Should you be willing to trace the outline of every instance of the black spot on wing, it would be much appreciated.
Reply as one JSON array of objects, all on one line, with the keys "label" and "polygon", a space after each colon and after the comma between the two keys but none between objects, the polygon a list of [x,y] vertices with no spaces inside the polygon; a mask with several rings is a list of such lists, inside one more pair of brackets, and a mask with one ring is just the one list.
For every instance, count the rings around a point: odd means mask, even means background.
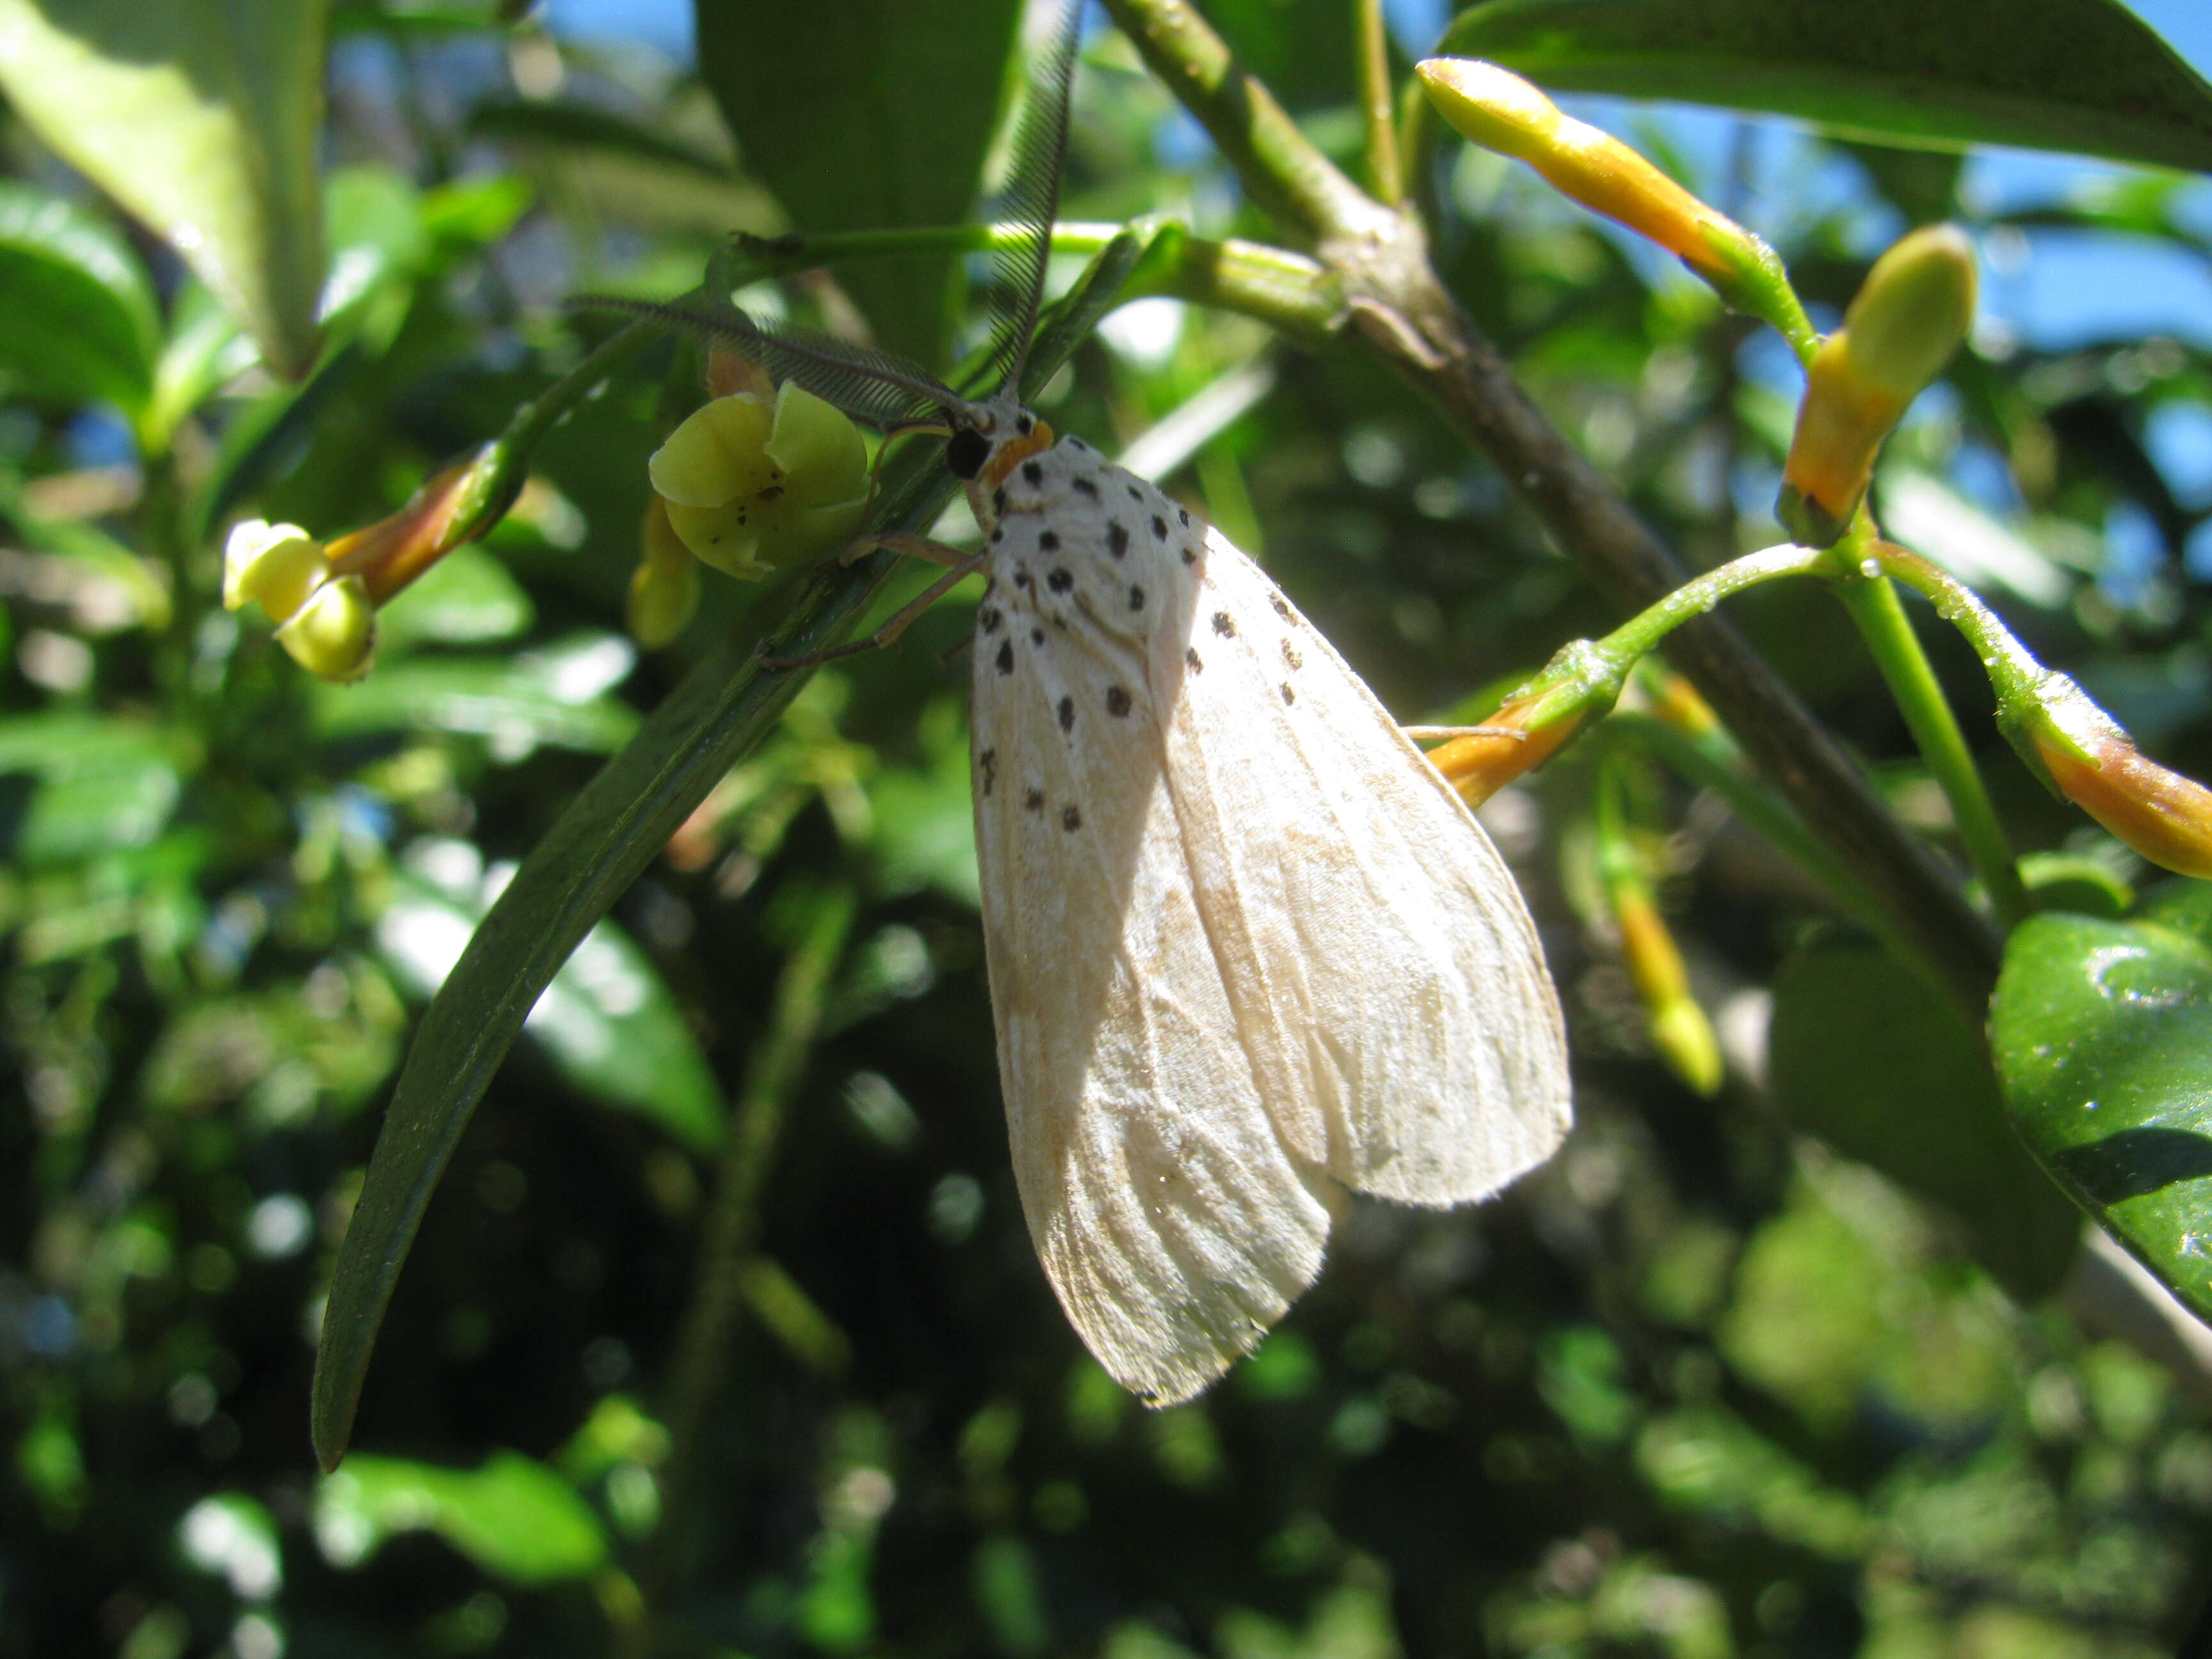
[{"label": "black spot on wing", "polygon": [[1294,624],[1299,620],[1280,592],[1270,592],[1270,603],[1276,613],[1283,621]]},{"label": "black spot on wing", "polygon": [[1100,495],[1095,482],[1088,477],[1074,476],[1068,481],[1073,489],[1095,499]]},{"label": "black spot on wing", "polygon": [[1296,700],[1295,690],[1287,681],[1280,685],[1279,690],[1283,701],[1286,706],[1294,704]]},{"label": "black spot on wing", "polygon": [[1191,520],[1190,514],[1187,509],[1178,508],[1178,520],[1181,526],[1187,528],[1190,526]]},{"label": "black spot on wing", "polygon": [[1151,527],[1155,538],[1164,542],[1167,538],[1168,529],[1164,518],[1158,514],[1153,514],[1151,520]]},{"label": "black spot on wing", "polygon": [[1056,593],[1065,593],[1070,591],[1074,584],[1071,572],[1065,568],[1055,568],[1048,574],[1047,584],[1050,590]]},{"label": "black spot on wing", "polygon": [[1002,641],[994,659],[995,666],[1001,675],[1010,675],[1013,672],[1014,662],[1012,641],[1009,639]]},{"label": "black spot on wing", "polygon": [[1032,486],[1041,485],[1042,479],[1042,469],[1040,463],[1033,459],[1023,464],[1021,470],[1024,479]]},{"label": "black spot on wing", "polygon": [[1118,559],[1126,556],[1129,540],[1127,529],[1119,520],[1109,520],[1106,532],[1108,548],[1111,556]]},{"label": "black spot on wing", "polygon": [[1188,671],[1194,673],[1202,672],[1204,665],[1200,657],[1194,647],[1188,647],[1186,652],[1186,661]]},{"label": "black spot on wing", "polygon": [[1060,546],[1060,538],[1054,532],[1048,529],[1040,532],[1037,540],[1039,550],[1048,551],[1057,550]]},{"label": "black spot on wing", "polygon": [[987,796],[992,793],[995,781],[996,752],[994,748],[983,750],[978,757],[978,766],[981,780],[981,793]]},{"label": "black spot on wing", "polygon": [[1131,710],[1132,700],[1129,692],[1120,685],[1109,686],[1105,696],[1105,704],[1109,713],[1116,718],[1126,717]]},{"label": "black spot on wing", "polygon": [[1082,820],[1079,808],[1073,805],[1068,805],[1061,812],[1061,821],[1064,830],[1072,832],[1079,829]]},{"label": "black spot on wing", "polygon": [[1235,622],[1230,612],[1224,611],[1214,612],[1211,623],[1215,633],[1224,637],[1234,637],[1237,632]]},{"label": "black spot on wing", "polygon": [[1057,705],[1057,716],[1059,724],[1063,732],[1071,732],[1075,718],[1075,707],[1072,696],[1063,696]]},{"label": "black spot on wing", "polygon": [[1146,601],[1145,589],[1140,586],[1132,585],[1128,592],[1128,602],[1130,610],[1133,611],[1142,611]]},{"label": "black spot on wing", "polygon": [[995,606],[985,605],[978,609],[976,621],[980,631],[985,634],[994,633],[1003,623],[1002,612]]},{"label": "black spot on wing", "polygon": [[1185,565],[1194,565],[1197,561],[1197,551],[1190,545],[1184,545],[1181,550],[1181,559]]},{"label": "black spot on wing", "polygon": [[1045,793],[1041,788],[1030,787],[1024,792],[1024,803],[1025,810],[1041,812],[1045,802]]},{"label": "black spot on wing", "polygon": [[1302,657],[1288,639],[1281,641],[1281,653],[1286,666],[1293,670],[1302,667]]}]

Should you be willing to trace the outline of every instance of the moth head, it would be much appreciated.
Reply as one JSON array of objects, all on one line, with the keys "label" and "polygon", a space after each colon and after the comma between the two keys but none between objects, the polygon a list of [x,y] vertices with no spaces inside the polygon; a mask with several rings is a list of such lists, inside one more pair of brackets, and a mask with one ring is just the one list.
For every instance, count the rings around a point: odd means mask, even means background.
[{"label": "moth head", "polygon": [[945,453],[946,465],[955,477],[969,483],[981,478],[994,486],[1021,460],[1050,446],[1054,440],[1051,428],[1017,399],[1004,394],[947,409],[947,418],[952,432]]}]

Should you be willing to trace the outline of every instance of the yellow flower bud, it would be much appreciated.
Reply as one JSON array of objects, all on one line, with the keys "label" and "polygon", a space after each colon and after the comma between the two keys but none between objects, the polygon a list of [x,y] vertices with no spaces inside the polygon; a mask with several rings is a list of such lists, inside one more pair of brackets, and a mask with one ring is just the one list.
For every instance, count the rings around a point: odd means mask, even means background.
[{"label": "yellow flower bud", "polygon": [[649,476],[676,533],[698,559],[732,575],[754,580],[821,552],[851,535],[858,527],[868,499],[868,464],[865,443],[852,422],[829,404],[787,381],[771,402],[746,392],[711,400],[681,423],[648,461]]},{"label": "yellow flower bud", "polygon": [[373,659],[374,608],[361,577],[349,574],[323,583],[276,632],[275,636],[290,655],[304,667],[324,679],[341,683],[359,679],[368,672]]},{"label": "yellow flower bud", "polygon": [[2154,864],[2184,876],[2212,880],[2212,790],[2142,756],[2129,734],[2069,678],[2053,672],[2039,686],[2039,706],[2008,735],[2025,736],[2031,753],[2053,786],[2119,840]]},{"label": "yellow flower bud", "polygon": [[1807,387],[1785,470],[1777,514],[1797,541],[1807,546],[1828,547],[1842,536],[1863,498],[1881,444],[1912,401],[1948,362],[1971,325],[1976,302],[1976,270],[1972,244],[1957,226],[1941,225],[1917,229],[1897,243],[1877,261],[1847,311],[1843,325],[1824,341],[1808,368]]},{"label": "yellow flower bud", "polygon": [[680,633],[696,610],[700,595],[699,567],[671,525],[665,503],[657,494],[648,499],[641,531],[641,559],[629,583],[627,609],[628,631],[644,647],[655,649],[670,642]]},{"label": "yellow flower bud", "polygon": [[1449,125],[1473,143],[1528,163],[1565,196],[1622,223],[1672,252],[1733,299],[1741,281],[1751,272],[1780,269],[1773,253],[1760,240],[1698,198],[1634,150],[1597,129],[1565,115],[1534,84],[1500,66],[1479,60],[1434,58],[1416,65],[1432,103]]},{"label": "yellow flower bud", "polygon": [[323,546],[297,526],[251,520],[235,525],[226,541],[222,599],[226,609],[237,610],[249,601],[258,602],[274,622],[281,623],[293,616],[330,573]]},{"label": "yellow flower bud", "polygon": [[1723,1076],[1723,1059],[1711,1023],[1689,991],[1686,970],[1675,940],[1646,891],[1639,885],[1620,883],[1611,888],[1625,961],[1647,1011],[1650,1036],[1657,1052],[1680,1079],[1701,1096],[1717,1093]]}]

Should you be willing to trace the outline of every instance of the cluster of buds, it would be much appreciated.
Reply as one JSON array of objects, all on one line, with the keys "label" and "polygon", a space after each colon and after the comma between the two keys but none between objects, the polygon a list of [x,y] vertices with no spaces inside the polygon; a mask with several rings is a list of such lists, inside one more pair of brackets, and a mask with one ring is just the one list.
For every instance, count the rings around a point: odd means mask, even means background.
[{"label": "cluster of buds", "polygon": [[1566,115],[1535,85],[1497,64],[1473,59],[1433,58],[1416,65],[1431,103],[1448,123],[1472,143],[1526,163],[1566,198],[1621,223],[1677,256],[1737,310],[1767,320],[1791,333],[1804,325],[1779,257],[1763,240],[1703,202],[1628,146],[1601,131]]},{"label": "cluster of buds", "polygon": [[1923,228],[1901,239],[1876,261],[1848,309],[1842,326],[1825,339],[1808,366],[1808,384],[1785,468],[1777,515],[1801,544],[1828,548],[1843,537],[1866,490],[1878,448],[1908,407],[1948,362],[1972,325],[1976,302],[1976,267],[1972,244],[1960,228],[1948,224]]},{"label": "cluster of buds", "polygon": [[2063,796],[2079,806],[2106,830],[2147,860],[2168,871],[2200,879],[2212,879],[2212,790],[2149,759],[2141,752],[2128,732],[2067,676],[2045,670],[2028,697],[2007,697],[2002,710],[2002,726],[2021,754]]},{"label": "cluster of buds", "polygon": [[750,388],[711,398],[677,427],[647,462],[653,493],[641,534],[642,559],[630,586],[629,617],[633,634],[647,645],[663,644],[682,629],[698,598],[696,560],[740,579],[756,580],[806,560],[853,536],[864,516],[869,500],[869,461],[865,442],[850,419],[823,399],[788,380],[771,395]]},{"label": "cluster of buds", "polygon": [[275,637],[300,665],[324,679],[345,684],[368,673],[374,656],[374,612],[465,538],[479,459],[447,468],[428,480],[404,507],[386,518],[325,544],[296,526],[249,520],[233,527],[225,547],[223,601],[228,610],[257,602],[276,625]]}]

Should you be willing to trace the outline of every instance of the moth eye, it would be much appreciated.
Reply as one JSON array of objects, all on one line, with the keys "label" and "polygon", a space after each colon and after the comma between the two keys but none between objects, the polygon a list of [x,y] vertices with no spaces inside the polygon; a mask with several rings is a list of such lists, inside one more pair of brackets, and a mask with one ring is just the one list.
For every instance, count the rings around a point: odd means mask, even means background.
[{"label": "moth eye", "polygon": [[946,466],[953,476],[963,480],[972,479],[979,474],[990,453],[990,444],[980,433],[971,428],[963,428],[954,433],[948,442],[945,452]]}]

